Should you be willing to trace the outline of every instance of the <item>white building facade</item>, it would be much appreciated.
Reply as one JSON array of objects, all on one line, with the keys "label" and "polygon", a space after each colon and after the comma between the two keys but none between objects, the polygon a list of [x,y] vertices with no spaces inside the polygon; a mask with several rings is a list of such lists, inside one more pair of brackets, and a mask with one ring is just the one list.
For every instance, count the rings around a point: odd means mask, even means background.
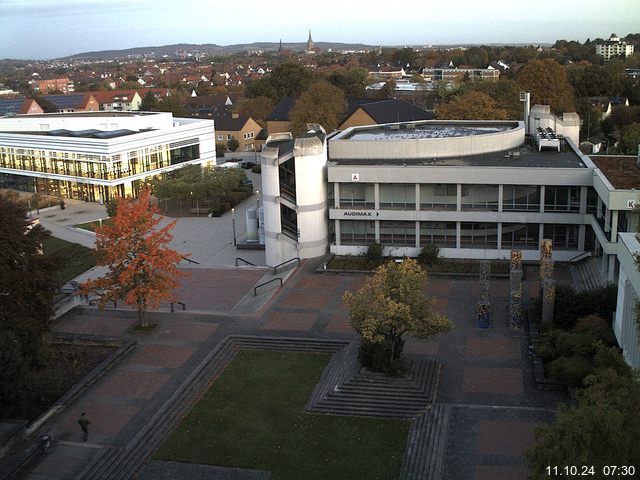
[{"label": "white building facade", "polygon": [[32,190],[65,198],[76,198],[92,201],[104,201],[116,195],[123,196],[136,193],[145,178],[176,169],[188,164],[215,165],[215,146],[214,123],[210,120],[173,118],[171,113],[125,113],[87,112],[85,113],[29,115],[0,119],[0,180],[3,185]]}]

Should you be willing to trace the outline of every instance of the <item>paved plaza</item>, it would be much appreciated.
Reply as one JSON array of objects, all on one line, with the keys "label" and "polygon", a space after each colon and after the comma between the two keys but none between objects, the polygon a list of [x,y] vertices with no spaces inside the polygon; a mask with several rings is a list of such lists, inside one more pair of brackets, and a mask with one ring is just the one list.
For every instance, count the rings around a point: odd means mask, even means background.
[{"label": "paved plaza", "polygon": [[[275,277],[267,267],[233,267],[235,258],[250,255],[257,265],[264,265],[264,252],[238,251],[232,245],[231,217],[178,219],[173,245],[200,263],[183,265],[189,276],[182,279],[176,296],[187,308],[171,313],[167,304],[147,316],[159,325],[153,333],[145,335],[127,332],[138,321],[135,312],[123,306],[104,308],[80,307],[62,316],[52,328],[57,332],[111,337],[138,342],[131,353],[40,429],[52,433],[57,441],[53,451],[45,455],[26,477],[32,480],[81,478],[99,455],[109,449],[124,451],[136,444],[139,434],[157,420],[156,415],[229,335],[358,341],[358,336],[350,327],[347,309],[341,299],[344,292],[358,290],[367,276],[356,274],[315,273],[322,259],[310,260],[279,276],[285,279],[283,289],[274,285],[254,295],[254,286]],[[507,318],[509,279],[490,279],[490,293],[493,316],[490,330],[476,329],[474,308],[479,289],[477,278],[432,276],[424,292],[435,298],[435,308],[453,321],[454,330],[430,340],[407,339],[405,351],[410,357],[438,361],[442,365],[435,402],[448,408],[451,413],[448,431],[444,433],[442,480],[525,479],[528,473],[522,452],[533,444],[535,427],[553,420],[557,403],[566,401],[562,394],[537,390],[534,383],[526,333],[510,331]],[[76,230],[70,225],[99,218],[104,207],[72,201],[67,210],[42,211],[43,224],[57,236],[91,246],[94,236]],[[195,467],[184,470],[184,478],[205,474],[206,478],[233,478],[233,471]],[[533,270],[527,274],[523,285],[524,303],[537,294],[538,285]],[[84,442],[76,419],[85,411],[91,422],[89,440]],[[141,472],[141,478],[154,478],[159,467],[156,461]],[[238,215],[256,200],[250,197],[239,210]],[[261,473],[245,472],[247,478],[263,478]],[[242,236],[245,230],[238,225],[237,234]],[[170,478],[181,478],[176,469]]]}]

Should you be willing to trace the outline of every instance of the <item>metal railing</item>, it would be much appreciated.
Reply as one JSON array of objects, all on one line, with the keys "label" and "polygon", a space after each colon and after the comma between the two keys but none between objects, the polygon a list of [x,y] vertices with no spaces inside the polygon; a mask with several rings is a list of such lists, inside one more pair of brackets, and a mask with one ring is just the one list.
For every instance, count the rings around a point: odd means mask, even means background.
[{"label": "metal railing", "polygon": [[584,252],[579,254],[575,256],[570,259],[569,260],[570,263],[576,263],[584,259],[591,257],[592,255],[590,251],[586,251]]},{"label": "metal railing", "polygon": [[181,306],[183,311],[187,310],[186,309],[186,304],[178,301],[179,302],[171,302],[170,305],[170,310],[173,314],[175,312],[174,303],[176,303]]},{"label": "metal railing", "polygon": [[240,257],[236,257],[235,261],[235,265],[236,267],[239,266],[239,261],[241,261],[248,265],[255,266],[255,264],[244,259]]},{"label": "metal railing", "polygon": [[278,277],[277,277],[258,285],[254,287],[254,296],[257,296],[257,292],[258,288],[265,286],[273,282],[278,281],[279,281],[280,285],[279,285],[281,289],[283,285],[283,281],[282,278]]},{"label": "metal railing", "polygon": [[299,257],[294,257],[273,267],[273,273],[276,274],[278,269],[279,268],[288,264],[292,262],[297,261],[298,265],[300,265],[301,261]]}]

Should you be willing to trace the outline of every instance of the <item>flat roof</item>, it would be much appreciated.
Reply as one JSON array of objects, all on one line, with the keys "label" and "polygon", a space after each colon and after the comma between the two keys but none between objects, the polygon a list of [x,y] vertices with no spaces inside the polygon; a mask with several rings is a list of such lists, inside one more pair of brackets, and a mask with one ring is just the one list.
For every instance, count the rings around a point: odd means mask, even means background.
[{"label": "flat roof", "polygon": [[379,141],[411,139],[453,138],[498,133],[514,129],[518,123],[488,125],[484,124],[453,124],[442,122],[444,123],[416,124],[408,123],[396,125],[396,124],[385,125],[377,128],[363,129],[357,129],[341,139],[357,141]]},{"label": "flat roof", "polygon": [[539,151],[531,145],[525,144],[518,148],[488,153],[473,155],[464,155],[445,158],[419,158],[369,159],[337,159],[331,157],[331,150],[329,146],[329,161],[335,165],[348,165],[397,166],[422,166],[435,168],[444,166],[499,167],[528,168],[587,168],[581,157],[569,147],[564,146],[563,151],[551,150],[545,150]]},{"label": "flat roof", "polygon": [[157,115],[165,112],[153,112],[131,111],[94,111],[92,112],[64,112],[54,113],[32,114],[19,115],[14,118],[44,118],[61,117],[66,118],[75,117],[80,118],[89,116],[90,117],[132,117],[144,115]]},{"label": "flat roof", "polygon": [[615,189],[640,189],[640,167],[637,156],[603,156],[595,155],[589,157],[602,172]]}]

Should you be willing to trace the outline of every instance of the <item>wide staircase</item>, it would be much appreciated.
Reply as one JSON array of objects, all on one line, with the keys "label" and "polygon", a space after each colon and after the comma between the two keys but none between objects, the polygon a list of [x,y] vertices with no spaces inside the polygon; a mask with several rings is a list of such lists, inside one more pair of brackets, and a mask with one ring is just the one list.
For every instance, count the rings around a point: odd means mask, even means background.
[{"label": "wide staircase", "polygon": [[600,273],[600,262],[603,260],[599,257],[588,257],[574,263],[570,267],[571,275],[578,292],[596,289],[605,286],[607,283]]}]

